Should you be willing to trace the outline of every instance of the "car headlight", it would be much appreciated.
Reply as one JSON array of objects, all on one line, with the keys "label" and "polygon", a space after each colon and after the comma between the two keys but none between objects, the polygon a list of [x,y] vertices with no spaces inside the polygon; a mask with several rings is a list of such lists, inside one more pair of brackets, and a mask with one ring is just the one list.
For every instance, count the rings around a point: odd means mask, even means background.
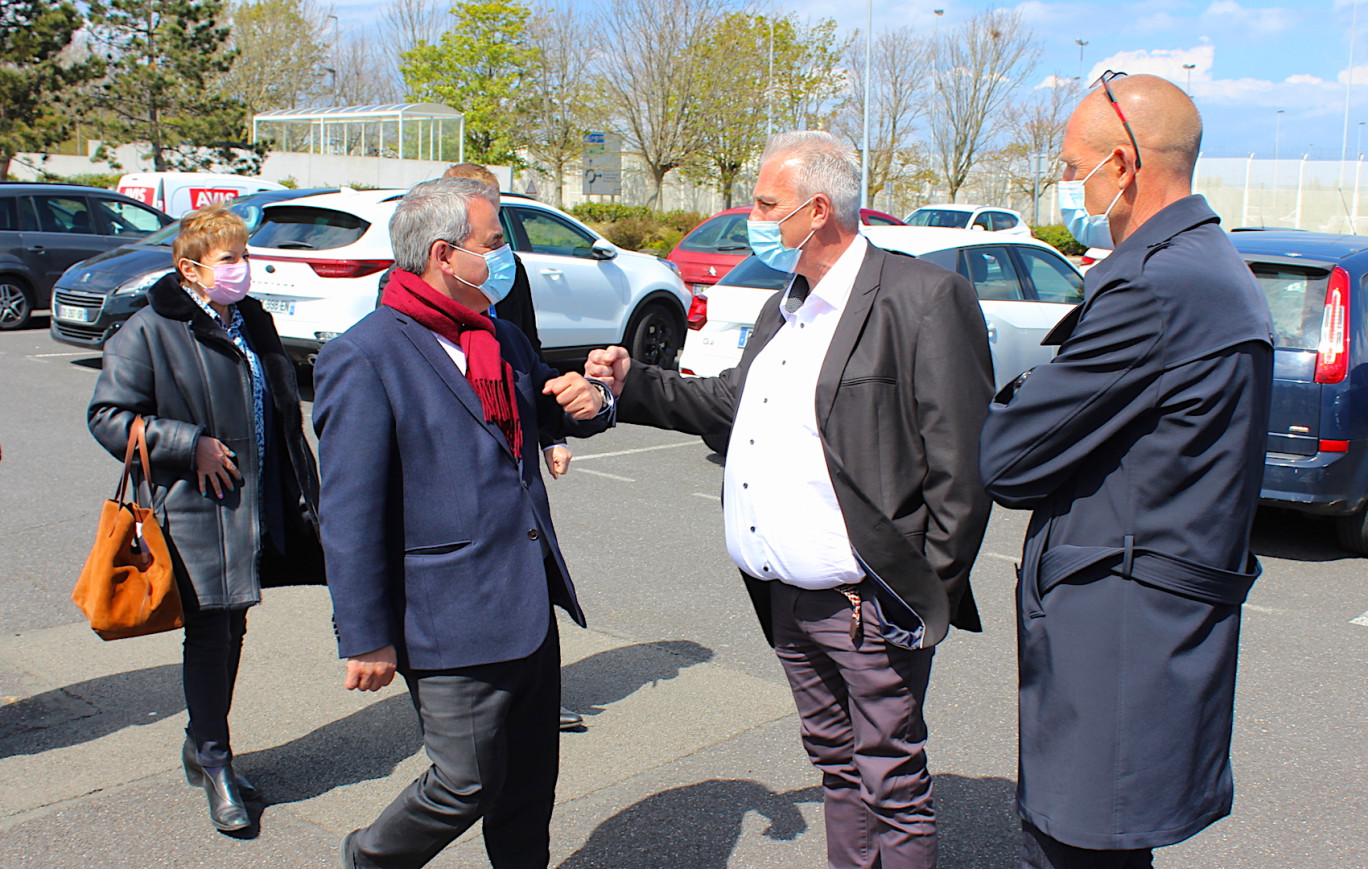
[{"label": "car headlight", "polygon": [[165,269],[147,273],[132,279],[121,285],[114,291],[114,295],[131,295],[145,291],[165,276],[174,272],[174,269]]}]

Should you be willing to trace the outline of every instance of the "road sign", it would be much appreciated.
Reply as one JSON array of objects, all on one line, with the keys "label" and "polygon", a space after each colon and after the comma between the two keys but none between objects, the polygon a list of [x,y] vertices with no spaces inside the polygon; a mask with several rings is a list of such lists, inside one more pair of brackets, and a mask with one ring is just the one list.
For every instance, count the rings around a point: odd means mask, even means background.
[{"label": "road sign", "polygon": [[601,132],[590,132],[585,135],[583,154],[583,166],[584,170],[582,192],[587,195],[621,195],[621,138],[615,135]]}]

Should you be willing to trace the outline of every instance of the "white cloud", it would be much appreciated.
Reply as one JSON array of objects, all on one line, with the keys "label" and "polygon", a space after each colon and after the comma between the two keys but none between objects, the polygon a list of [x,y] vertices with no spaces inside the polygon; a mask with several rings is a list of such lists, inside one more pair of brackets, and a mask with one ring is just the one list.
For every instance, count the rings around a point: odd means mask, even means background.
[{"label": "white cloud", "polygon": [[1293,27],[1299,20],[1298,15],[1290,10],[1278,7],[1264,8],[1252,8],[1244,6],[1234,0],[1214,0],[1200,16],[1201,22],[1209,28],[1218,28],[1227,32],[1241,33],[1256,37],[1265,37],[1278,35]]},{"label": "white cloud", "polygon": [[1198,82],[1210,79],[1214,61],[1214,46],[1206,44],[1187,49],[1167,49],[1124,51],[1112,55],[1095,64],[1086,80],[1092,82],[1105,70],[1110,69],[1135,74],[1148,74],[1163,77],[1180,85],[1185,85],[1189,71],[1183,68],[1185,64],[1192,64],[1191,77],[1195,89]]},{"label": "white cloud", "polygon": [[1056,75],[1049,75],[1033,88],[1034,90],[1047,89],[1052,89],[1062,87],[1071,87],[1075,85],[1075,79],[1068,77],[1063,77]]}]

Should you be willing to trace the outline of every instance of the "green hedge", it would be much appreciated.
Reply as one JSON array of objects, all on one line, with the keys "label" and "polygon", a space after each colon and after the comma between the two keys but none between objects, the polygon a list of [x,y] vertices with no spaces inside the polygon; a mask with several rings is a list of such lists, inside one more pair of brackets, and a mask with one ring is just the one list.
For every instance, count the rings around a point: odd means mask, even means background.
[{"label": "green hedge", "polygon": [[1065,255],[1080,256],[1086,252],[1087,248],[1074,239],[1066,227],[1062,225],[1045,225],[1031,227],[1036,238],[1053,246]]},{"label": "green hedge", "polygon": [[681,210],[661,212],[642,206],[634,206],[617,203],[580,203],[569,210],[571,214],[588,224],[614,244],[627,249],[650,253],[663,257],[668,255],[688,231],[705,219],[707,215]]}]

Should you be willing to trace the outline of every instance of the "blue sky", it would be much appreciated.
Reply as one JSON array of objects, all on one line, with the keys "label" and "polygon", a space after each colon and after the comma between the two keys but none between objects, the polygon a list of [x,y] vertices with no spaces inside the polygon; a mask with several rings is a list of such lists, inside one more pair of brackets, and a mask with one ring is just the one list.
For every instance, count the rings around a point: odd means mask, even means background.
[{"label": "blue sky", "polygon": [[[1280,156],[1338,160],[1341,153],[1354,0],[1317,0],[1279,3],[1256,0],[1143,0],[1139,2],[1100,2],[1096,0],[1028,0],[1014,4],[964,0],[873,0],[873,30],[910,26],[927,32],[950,27],[988,8],[1017,9],[1043,43],[1044,52],[1032,84],[1039,85],[1050,75],[1073,77],[1079,75],[1079,38],[1088,43],[1083,50],[1083,77],[1090,82],[1105,68],[1159,74],[1186,88],[1189,74],[1182,66],[1191,63],[1191,91],[1205,119],[1204,155],[1273,157],[1276,137]],[[756,7],[811,20],[834,16],[846,33],[865,28],[865,2],[823,0],[753,0]],[[1368,0],[1359,7],[1347,147],[1351,160],[1359,140],[1359,122],[1368,122]],[[333,0],[349,29],[364,28],[386,0]],[[569,0],[588,8],[608,5],[600,0]],[[1362,136],[1363,150],[1368,151],[1368,137]]]},{"label": "blue sky", "polygon": [[[922,30],[951,26],[988,8],[1017,9],[1045,45],[1035,84],[1052,74],[1070,77],[1079,75],[1079,39],[1088,43],[1083,49],[1083,76],[1089,83],[1105,68],[1161,75],[1186,88],[1188,80],[1184,64],[1191,63],[1191,92],[1205,119],[1204,155],[1272,157],[1276,138],[1280,157],[1310,153],[1312,159],[1339,159],[1342,146],[1353,0],[1283,3],[1254,0],[1145,0],[1141,2],[1089,2],[1085,0],[1030,0],[1015,4],[934,0],[873,0],[874,30],[909,25]],[[1348,152],[1353,159],[1361,121],[1368,122],[1368,0],[1359,7],[1349,119]],[[774,0],[778,10],[787,8],[805,18],[834,14],[843,29],[864,28],[865,3],[832,3],[828,0]],[[946,10],[938,23],[933,9]],[[1362,148],[1368,152],[1368,134]]]}]

